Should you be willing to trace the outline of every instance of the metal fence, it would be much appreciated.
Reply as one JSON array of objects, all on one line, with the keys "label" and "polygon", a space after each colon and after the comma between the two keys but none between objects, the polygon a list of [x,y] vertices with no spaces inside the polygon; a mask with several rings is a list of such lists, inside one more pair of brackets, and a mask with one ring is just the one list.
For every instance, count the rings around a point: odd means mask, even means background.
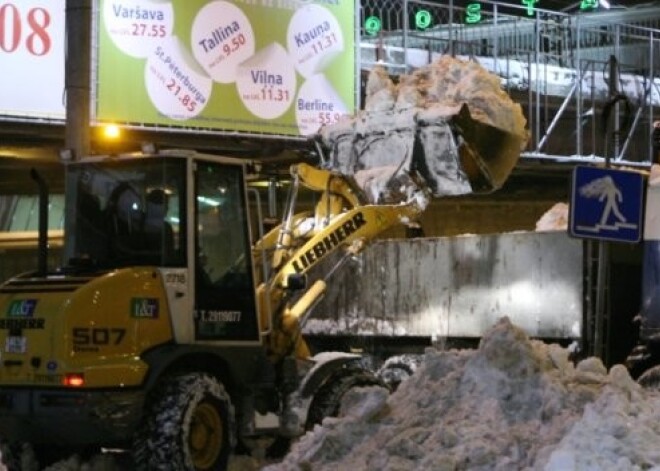
[{"label": "metal fence", "polygon": [[360,12],[360,63],[363,71],[381,63],[392,75],[402,74],[432,62],[444,54],[477,61],[501,78],[502,85],[524,108],[532,138],[524,155],[528,157],[562,159],[604,159],[629,163],[647,164],[653,160],[652,132],[655,110],[660,107],[660,79],[654,78],[660,59],[660,8],[645,7],[588,13],[553,12],[490,1],[473,2],[480,7],[464,7],[421,0],[363,0]]}]

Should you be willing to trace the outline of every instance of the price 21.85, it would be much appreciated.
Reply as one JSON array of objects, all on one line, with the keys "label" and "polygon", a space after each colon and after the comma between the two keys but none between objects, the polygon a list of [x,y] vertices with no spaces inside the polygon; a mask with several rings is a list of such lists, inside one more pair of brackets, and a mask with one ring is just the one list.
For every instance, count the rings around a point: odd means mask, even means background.
[{"label": "price 21.85", "polygon": [[196,100],[190,95],[185,93],[181,93],[182,89],[175,79],[169,79],[165,84],[167,88],[178,100],[184,107],[186,109],[191,112],[194,112],[197,105]]}]

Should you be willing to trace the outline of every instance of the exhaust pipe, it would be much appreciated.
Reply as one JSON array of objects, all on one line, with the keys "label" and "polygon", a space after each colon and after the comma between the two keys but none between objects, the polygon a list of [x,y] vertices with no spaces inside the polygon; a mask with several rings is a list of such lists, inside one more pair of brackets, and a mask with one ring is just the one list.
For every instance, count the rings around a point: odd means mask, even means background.
[{"label": "exhaust pipe", "polygon": [[38,203],[39,207],[38,228],[38,276],[46,276],[48,272],[47,264],[48,254],[48,203],[49,191],[46,182],[33,167],[30,171],[31,178],[36,181],[39,187],[39,198]]}]

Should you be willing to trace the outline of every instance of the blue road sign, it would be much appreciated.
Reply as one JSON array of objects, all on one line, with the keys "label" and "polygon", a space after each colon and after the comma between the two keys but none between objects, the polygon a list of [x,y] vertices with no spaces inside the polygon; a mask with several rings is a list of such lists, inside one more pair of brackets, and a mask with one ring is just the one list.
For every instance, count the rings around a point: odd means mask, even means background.
[{"label": "blue road sign", "polygon": [[569,221],[569,233],[574,237],[590,238],[623,242],[640,242],[642,232],[643,194],[644,183],[642,174],[636,172],[607,168],[576,166],[573,173]]}]

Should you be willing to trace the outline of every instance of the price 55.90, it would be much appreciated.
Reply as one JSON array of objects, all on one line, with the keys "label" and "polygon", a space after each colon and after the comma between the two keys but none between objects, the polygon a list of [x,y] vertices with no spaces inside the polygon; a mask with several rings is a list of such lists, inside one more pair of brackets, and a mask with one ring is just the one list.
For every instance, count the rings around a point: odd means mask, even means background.
[{"label": "price 55.90", "polygon": [[0,51],[7,53],[13,53],[18,51],[20,47],[24,47],[29,53],[35,56],[44,56],[51,50],[52,40],[49,28],[51,21],[51,14],[44,8],[40,7],[32,8],[23,13],[14,3],[0,3]]},{"label": "price 55.90", "polygon": [[340,119],[341,115],[339,113],[321,112],[320,112],[318,116],[320,125],[328,125],[336,122]]}]

